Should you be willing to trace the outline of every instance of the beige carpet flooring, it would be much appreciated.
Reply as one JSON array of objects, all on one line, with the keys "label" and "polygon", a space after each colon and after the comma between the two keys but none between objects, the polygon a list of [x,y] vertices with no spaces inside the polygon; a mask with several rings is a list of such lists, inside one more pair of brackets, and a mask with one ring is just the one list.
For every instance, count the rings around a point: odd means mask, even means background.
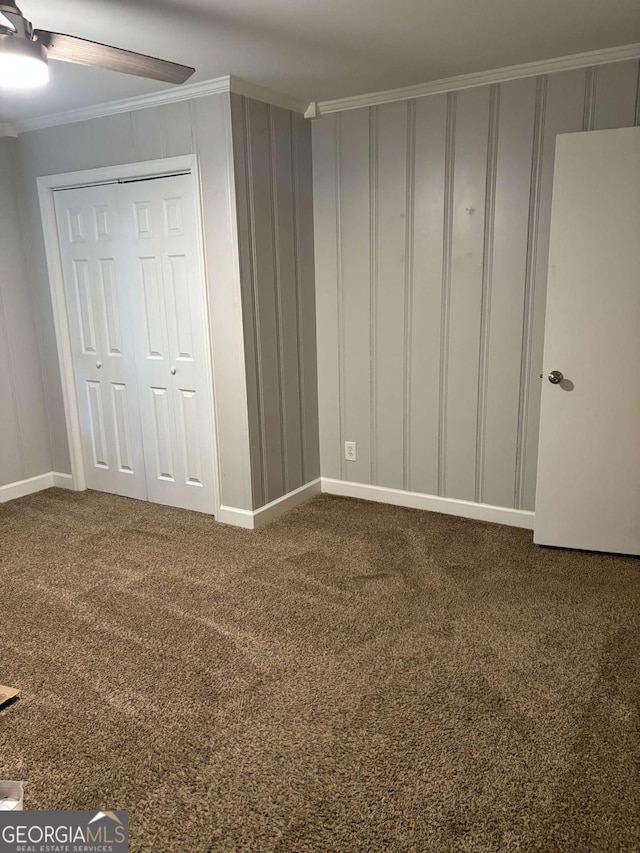
[{"label": "beige carpet flooring", "polygon": [[483,851],[640,851],[639,718],[640,560],[539,548],[523,530],[340,498],[318,497],[255,534],[217,524],[209,517],[102,494],[51,490],[0,506],[0,682],[21,687],[23,697],[0,712],[0,778],[27,779],[26,808],[129,809],[132,852],[224,851],[402,852]]}]

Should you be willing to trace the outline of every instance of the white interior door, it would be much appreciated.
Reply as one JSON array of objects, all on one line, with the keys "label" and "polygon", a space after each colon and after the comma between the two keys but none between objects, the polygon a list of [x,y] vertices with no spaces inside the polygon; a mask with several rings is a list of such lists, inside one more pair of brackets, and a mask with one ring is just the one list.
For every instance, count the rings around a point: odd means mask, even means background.
[{"label": "white interior door", "polygon": [[81,427],[87,487],[208,513],[215,514],[213,396],[205,290],[199,259],[198,223],[191,175],[183,175],[55,192],[55,202]]},{"label": "white interior door", "polygon": [[81,427],[85,476],[89,488],[146,500],[147,494],[131,326],[120,238],[117,184],[55,192],[55,204]]},{"label": "white interior door", "polygon": [[214,443],[211,377],[204,287],[200,270],[195,200],[190,175],[121,184],[122,218],[134,321],[136,360],[149,501],[214,513]]},{"label": "white interior door", "polygon": [[[561,135],[557,141],[552,214],[534,542],[541,544],[640,555],[640,128]],[[554,369],[565,375],[559,384],[552,384],[547,377]]]}]

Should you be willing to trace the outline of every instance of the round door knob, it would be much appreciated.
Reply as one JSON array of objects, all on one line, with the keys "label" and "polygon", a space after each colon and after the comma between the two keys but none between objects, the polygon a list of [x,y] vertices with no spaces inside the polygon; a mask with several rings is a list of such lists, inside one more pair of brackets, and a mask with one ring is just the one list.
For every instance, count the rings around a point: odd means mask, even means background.
[{"label": "round door knob", "polygon": [[97,361],[96,364],[96,366],[99,370],[102,366],[102,362],[101,361]]},{"label": "round door knob", "polygon": [[177,369],[175,367],[171,367],[170,369],[170,373],[173,375],[175,375],[177,373]]},{"label": "round door knob", "polygon": [[548,377],[549,382],[555,385],[560,384],[564,378],[563,373],[557,370],[552,370]]}]

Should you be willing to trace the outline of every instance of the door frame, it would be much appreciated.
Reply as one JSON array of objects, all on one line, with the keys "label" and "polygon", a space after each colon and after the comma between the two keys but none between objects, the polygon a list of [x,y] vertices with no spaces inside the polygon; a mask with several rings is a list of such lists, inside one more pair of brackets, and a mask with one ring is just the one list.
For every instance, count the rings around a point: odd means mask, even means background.
[{"label": "door frame", "polygon": [[176,173],[189,174],[192,182],[196,221],[197,259],[202,294],[206,336],[208,342],[206,364],[208,384],[208,400],[212,416],[211,439],[213,447],[214,481],[212,515],[217,516],[220,505],[220,473],[216,402],[214,383],[213,352],[210,316],[211,312],[204,240],[204,220],[199,163],[197,153],[180,156],[38,177],[37,184],[53,313],[69,449],[73,490],[82,491],[87,489],[83,456],[79,409],[76,390],[67,302],[64,290],[63,270],[54,201],[54,191],[114,182],[120,179],[146,179],[171,175]]}]

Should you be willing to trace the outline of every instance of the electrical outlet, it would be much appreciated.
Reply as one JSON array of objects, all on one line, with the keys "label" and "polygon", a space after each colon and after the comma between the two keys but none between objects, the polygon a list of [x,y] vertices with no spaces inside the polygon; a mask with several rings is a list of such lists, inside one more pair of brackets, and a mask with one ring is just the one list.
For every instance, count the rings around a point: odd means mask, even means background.
[{"label": "electrical outlet", "polygon": [[356,461],[357,456],[356,453],[356,441],[345,441],[345,445],[344,456],[346,461]]}]

